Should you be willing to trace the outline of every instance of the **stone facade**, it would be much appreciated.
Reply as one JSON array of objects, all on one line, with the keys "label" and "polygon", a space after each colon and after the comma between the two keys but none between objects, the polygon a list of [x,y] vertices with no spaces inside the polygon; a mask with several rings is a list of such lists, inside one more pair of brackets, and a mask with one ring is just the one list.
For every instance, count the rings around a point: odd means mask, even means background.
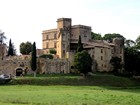
[{"label": "stone facade", "polygon": [[42,33],[42,37],[43,41],[42,42],[43,48],[43,52],[44,54],[48,54],[50,49],[55,49],[57,52],[58,57],[62,59],[69,59],[71,67],[73,64],[71,63],[73,63],[75,52],[77,48],[77,45],[79,36],[80,34],[81,38],[85,51],[86,49],[90,54],[93,60],[93,70],[98,69],[96,70],[103,71],[108,71],[112,70],[112,66],[110,64],[110,59],[114,56],[120,57],[122,59],[122,63],[124,59],[124,44],[123,39],[117,38],[114,39],[112,43],[108,43],[107,41],[99,40],[92,40],[91,37],[91,28],[90,26],[80,25],[72,25],[72,20],[69,18],[61,18],[57,19],[57,29],[45,30]]}]

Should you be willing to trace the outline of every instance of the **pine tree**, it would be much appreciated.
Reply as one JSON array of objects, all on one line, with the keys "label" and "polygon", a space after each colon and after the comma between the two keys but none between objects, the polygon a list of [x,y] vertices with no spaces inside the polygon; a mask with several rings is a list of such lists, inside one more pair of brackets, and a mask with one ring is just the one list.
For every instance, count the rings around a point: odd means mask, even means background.
[{"label": "pine tree", "polygon": [[31,68],[34,72],[34,78],[36,75],[37,63],[36,50],[36,43],[34,42],[32,47],[31,60]]}]

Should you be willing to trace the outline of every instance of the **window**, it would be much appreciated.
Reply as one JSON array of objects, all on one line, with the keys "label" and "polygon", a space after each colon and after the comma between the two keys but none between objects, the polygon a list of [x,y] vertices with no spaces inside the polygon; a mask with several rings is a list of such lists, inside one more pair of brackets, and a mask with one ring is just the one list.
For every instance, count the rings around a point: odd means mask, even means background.
[{"label": "window", "polygon": [[48,35],[46,35],[46,40],[48,40]]},{"label": "window", "polygon": [[47,49],[49,45],[47,41],[46,46]]},{"label": "window", "polygon": [[101,66],[103,67],[105,65],[102,64]]},{"label": "window", "polygon": [[94,58],[94,55],[92,55],[92,58]]},{"label": "window", "polygon": [[101,53],[103,53],[103,49],[101,49]]},{"label": "window", "polygon": [[63,44],[63,48],[65,48],[65,44]]},{"label": "window", "polygon": [[56,32],[54,35],[54,39],[56,39]]},{"label": "window", "polygon": [[122,50],[120,50],[120,55],[122,52]]},{"label": "window", "polygon": [[101,60],[103,60],[103,56],[101,56]]},{"label": "window", "polygon": [[84,33],[84,37],[87,37],[86,33],[85,35]]},{"label": "window", "polygon": [[55,41],[54,43],[54,48],[56,48],[57,47],[57,43]]},{"label": "window", "polygon": [[65,54],[65,50],[63,50],[63,54]]}]

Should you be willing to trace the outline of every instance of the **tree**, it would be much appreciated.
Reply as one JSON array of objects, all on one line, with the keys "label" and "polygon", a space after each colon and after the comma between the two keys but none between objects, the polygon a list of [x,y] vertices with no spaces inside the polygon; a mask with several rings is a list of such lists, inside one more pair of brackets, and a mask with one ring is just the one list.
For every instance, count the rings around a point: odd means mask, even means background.
[{"label": "tree", "polygon": [[107,42],[112,42],[113,38],[124,38],[125,39],[122,35],[114,33],[112,34],[105,34],[103,38],[103,39],[109,41]]},{"label": "tree", "polygon": [[138,36],[136,40],[136,43],[139,44],[140,44],[140,36]]},{"label": "tree", "polygon": [[49,50],[50,54],[56,54],[58,52],[54,49],[51,49]]},{"label": "tree", "polygon": [[110,62],[113,67],[113,71],[115,75],[118,75],[119,73],[119,69],[120,71],[122,67],[121,62],[121,58],[117,57],[112,57],[110,61]]},{"label": "tree", "polygon": [[0,44],[4,44],[4,39],[5,41],[6,37],[4,34],[5,33],[0,31]]},{"label": "tree", "polygon": [[140,49],[140,36],[138,36],[136,40],[136,46],[135,46],[139,51]]},{"label": "tree", "polygon": [[125,60],[124,58],[125,66],[125,72],[127,72],[127,74],[132,75],[140,75],[140,68],[139,64],[140,60],[140,51],[135,48],[137,47],[132,47],[128,48],[129,47],[125,48],[124,55]]},{"label": "tree", "polygon": [[26,43],[22,42],[20,45],[20,53],[24,55],[26,55],[30,54],[30,53],[32,50],[32,43],[27,41]]},{"label": "tree", "polygon": [[130,40],[125,40],[125,47],[130,47],[128,48],[133,47],[137,44],[134,42],[134,41],[129,39]]},{"label": "tree", "polygon": [[10,38],[9,45],[8,52],[8,56],[13,56],[14,55],[14,51],[11,41],[11,40]]},{"label": "tree", "polygon": [[77,52],[79,52],[83,51],[83,45],[81,41],[81,36],[79,35],[78,45],[77,48]]},{"label": "tree", "polygon": [[34,42],[32,47],[31,58],[31,68],[34,72],[34,78],[36,75],[37,63],[36,50],[36,43]]},{"label": "tree", "polygon": [[17,53],[14,43],[12,43],[13,50],[13,54],[16,55],[17,55]]},{"label": "tree", "polygon": [[102,38],[101,34],[97,33],[91,32],[91,35],[92,39],[97,40],[102,40]]},{"label": "tree", "polygon": [[88,52],[83,50],[82,52],[77,52],[74,59],[74,67],[78,70],[79,70],[81,74],[82,72],[85,76],[88,72],[91,72],[92,60],[92,59],[88,53]]}]

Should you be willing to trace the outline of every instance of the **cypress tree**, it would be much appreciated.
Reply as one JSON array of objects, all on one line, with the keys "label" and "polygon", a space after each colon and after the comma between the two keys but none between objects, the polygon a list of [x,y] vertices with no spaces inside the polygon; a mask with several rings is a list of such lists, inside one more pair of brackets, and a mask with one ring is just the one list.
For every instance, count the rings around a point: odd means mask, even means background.
[{"label": "cypress tree", "polygon": [[13,56],[14,54],[13,45],[12,47],[11,39],[10,39],[9,43],[8,56]]},{"label": "cypress tree", "polygon": [[31,68],[34,72],[34,78],[36,75],[37,63],[36,50],[36,43],[34,42],[32,47],[31,60]]},{"label": "cypress tree", "polygon": [[79,52],[83,51],[83,45],[81,41],[81,36],[79,35],[78,45],[77,48],[77,52]]}]

